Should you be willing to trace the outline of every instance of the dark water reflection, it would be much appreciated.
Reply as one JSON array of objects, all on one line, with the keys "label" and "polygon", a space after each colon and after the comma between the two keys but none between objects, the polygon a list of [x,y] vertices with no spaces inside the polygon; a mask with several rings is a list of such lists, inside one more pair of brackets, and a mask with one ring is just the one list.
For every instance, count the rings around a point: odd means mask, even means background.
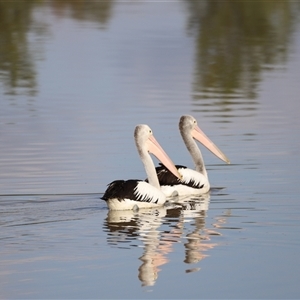
[{"label": "dark water reflection", "polygon": [[69,17],[73,18],[78,21],[86,21],[93,22],[100,25],[99,26],[100,29],[105,29],[106,25],[109,21],[112,16],[112,13],[114,5],[115,0],[109,1],[88,1],[80,0],[75,2],[71,0],[53,0],[46,5],[49,6],[53,14],[57,16],[62,18]]},{"label": "dark water reflection", "polygon": [[[218,106],[229,108],[226,99],[231,98],[240,98],[255,99],[263,71],[273,69],[287,61],[299,9],[299,3],[291,1],[264,2],[234,1],[219,2],[201,1],[182,1],[182,5],[187,11],[187,31],[195,37],[196,53],[194,77],[194,100],[218,97],[224,100]],[[26,93],[33,96],[38,92],[36,78],[35,61],[39,55],[45,36],[49,35],[48,24],[34,15],[36,10],[47,9],[58,18],[66,18],[71,17],[77,21],[95,23],[96,27],[104,30],[109,26],[109,22],[113,15],[115,1],[83,1],[53,0],[48,2],[34,1],[1,1],[0,6],[0,29],[1,44],[0,49],[0,67],[2,80],[8,93]]]},{"label": "dark water reflection", "polygon": [[284,1],[273,2],[229,1],[216,3],[208,1],[186,1],[189,9],[189,30],[196,38],[196,45],[197,49],[194,87],[196,100],[216,97],[220,99],[220,106],[226,106],[228,98],[240,98],[253,99],[257,98],[257,93],[262,74],[266,69],[279,67],[287,61],[291,43],[298,15],[299,3]]},{"label": "dark water reflection", "polygon": [[[299,2],[291,1],[160,1],[125,2],[121,1],[0,1],[0,293],[0,298],[197,298],[297,298],[299,294],[299,194],[299,168],[298,163],[300,117],[299,86],[300,55]],[[193,114],[200,126],[231,160],[232,165],[224,165],[203,148],[203,154],[213,189],[208,199],[182,199],[179,206],[135,212],[109,212],[100,197],[109,182],[115,179],[146,178],[132,139],[134,125],[141,123],[150,124],[158,140],[174,162],[192,167],[192,163],[178,133],[178,119],[183,114]]]},{"label": "dark water reflection", "polygon": [[114,1],[57,1],[53,0],[46,3],[42,1],[28,0],[30,1],[0,1],[0,71],[1,69],[0,77],[7,94],[13,95],[17,93],[35,97],[38,92],[37,81],[36,61],[44,57],[43,52],[45,51],[44,44],[46,39],[50,33],[48,27],[50,26],[43,20],[36,17],[35,12],[44,9],[50,12],[57,18],[65,18],[70,17],[76,20],[94,22],[101,28],[107,23],[111,16],[111,12]]}]

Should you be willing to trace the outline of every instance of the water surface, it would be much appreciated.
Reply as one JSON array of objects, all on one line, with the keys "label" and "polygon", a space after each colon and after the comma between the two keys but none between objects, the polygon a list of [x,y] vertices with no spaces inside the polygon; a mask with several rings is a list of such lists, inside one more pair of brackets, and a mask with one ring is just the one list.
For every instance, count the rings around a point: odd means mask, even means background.
[{"label": "water surface", "polygon": [[[298,15],[300,6],[294,2],[211,2],[207,1],[143,2],[28,1],[1,3],[0,32],[0,202],[0,297],[5,298],[294,298],[299,298],[299,191],[299,105],[300,36]],[[193,114],[200,126],[231,160],[232,165],[226,165],[202,148],[212,188],[210,195],[186,199],[182,208],[175,206],[136,212],[109,212],[101,197],[108,183],[115,179],[145,178],[145,172],[134,147],[133,132],[135,124],[146,123],[150,125],[157,139],[175,162],[192,167],[192,163],[178,132],[178,119],[183,114]]]}]

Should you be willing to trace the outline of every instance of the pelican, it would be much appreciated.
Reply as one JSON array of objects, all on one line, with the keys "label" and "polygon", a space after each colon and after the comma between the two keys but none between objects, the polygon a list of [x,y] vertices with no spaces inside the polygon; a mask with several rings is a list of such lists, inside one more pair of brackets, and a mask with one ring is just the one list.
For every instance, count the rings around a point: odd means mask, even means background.
[{"label": "pelican", "polygon": [[230,162],[228,158],[222,152],[203,132],[198,126],[195,117],[188,115],[184,115],[180,117],[179,126],[179,130],[187,149],[191,155],[196,167],[195,170],[190,169],[185,166],[179,165],[175,165],[183,179],[179,179],[170,172],[167,169],[163,164],[156,168],[158,178],[161,186],[161,190],[168,195],[176,193],[180,196],[185,195],[198,195],[207,193],[210,189],[210,185],[202,154],[195,140],[199,141],[201,143],[220,159],[229,164]]},{"label": "pelican", "polygon": [[148,182],[141,180],[116,180],[110,183],[102,198],[101,199],[105,200],[110,210],[135,210],[141,208],[148,208],[161,206],[165,204],[166,200],[165,194],[161,190],[154,164],[149,153],[151,153],[157,157],[161,162],[175,177],[182,178],[174,164],[159,144],[155,138],[150,127],[144,124],[135,126],[134,137],[136,146],[148,177]]}]

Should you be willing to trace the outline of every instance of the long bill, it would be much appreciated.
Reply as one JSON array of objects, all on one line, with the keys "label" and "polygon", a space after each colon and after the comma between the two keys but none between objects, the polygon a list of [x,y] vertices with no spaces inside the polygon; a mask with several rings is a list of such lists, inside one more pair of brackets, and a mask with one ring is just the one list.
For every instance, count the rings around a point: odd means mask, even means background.
[{"label": "long bill", "polygon": [[192,131],[192,137],[199,141],[201,143],[209,150],[215,155],[222,160],[228,164],[230,164],[230,162],[226,155],[210,140],[198,126],[196,126]]},{"label": "long bill", "polygon": [[151,135],[147,142],[148,150],[151,153],[167,168],[168,168],[170,172],[172,172],[175,176],[181,180],[182,178],[182,176],[180,174],[172,161],[162,148],[153,135]]}]

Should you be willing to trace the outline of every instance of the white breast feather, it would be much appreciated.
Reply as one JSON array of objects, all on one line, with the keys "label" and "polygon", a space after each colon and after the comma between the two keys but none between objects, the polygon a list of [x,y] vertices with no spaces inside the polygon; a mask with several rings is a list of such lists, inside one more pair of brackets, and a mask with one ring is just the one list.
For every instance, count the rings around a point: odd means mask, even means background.
[{"label": "white breast feather", "polygon": [[[168,196],[176,192],[179,196],[190,195],[197,195],[207,193],[210,189],[210,184],[208,178],[202,174],[194,170],[185,168],[179,168],[178,170],[179,172],[182,176],[182,184],[178,184],[173,186],[162,186],[161,188],[164,193]],[[190,181],[194,181],[197,184],[203,185],[202,189],[196,188],[195,188],[185,185],[186,184],[190,182]]]},{"label": "white breast feather", "polygon": [[146,199],[151,199],[150,202],[156,202],[158,199],[157,204],[163,204],[165,201],[165,195],[159,190],[148,183],[146,182],[142,182],[142,181],[138,183],[135,189],[135,195],[142,200],[139,201],[143,201]]},{"label": "white breast feather", "polygon": [[208,179],[202,174],[194,170],[186,168],[179,168],[178,170],[179,172],[182,176],[182,181],[187,184],[188,183],[191,181],[193,181],[197,184],[201,184],[200,185],[204,184],[205,187],[208,182]]}]

